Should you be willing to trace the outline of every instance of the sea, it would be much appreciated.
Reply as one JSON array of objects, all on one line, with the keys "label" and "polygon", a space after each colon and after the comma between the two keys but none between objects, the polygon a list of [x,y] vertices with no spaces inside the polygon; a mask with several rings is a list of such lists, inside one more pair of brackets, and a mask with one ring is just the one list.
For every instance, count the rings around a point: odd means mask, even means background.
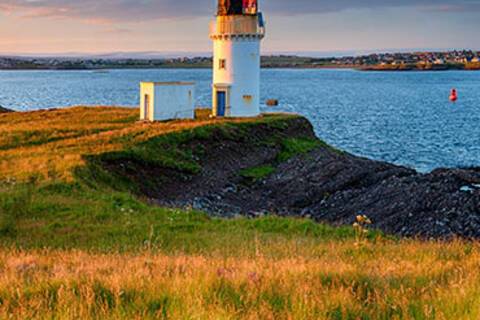
[{"label": "sea", "polygon": [[[437,168],[480,167],[480,72],[459,71],[431,72],[367,72],[344,69],[267,69],[262,71],[261,100],[279,99],[279,107],[262,106],[263,112],[289,112],[301,114],[311,121],[319,138],[336,147],[356,155],[414,168],[421,172],[429,172]],[[84,71],[0,71],[0,106],[22,111],[83,105],[110,105],[135,107],[139,102],[139,82],[144,81],[196,81],[197,105],[206,107],[211,104],[211,71],[204,69],[170,69],[137,70]],[[459,98],[456,103],[449,102],[451,88],[458,89]]]}]

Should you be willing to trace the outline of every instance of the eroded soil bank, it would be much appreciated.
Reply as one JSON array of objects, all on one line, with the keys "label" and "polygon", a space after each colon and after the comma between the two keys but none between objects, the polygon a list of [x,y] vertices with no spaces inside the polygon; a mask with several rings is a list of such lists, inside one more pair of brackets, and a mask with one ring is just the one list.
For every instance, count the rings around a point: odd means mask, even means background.
[{"label": "eroded soil bank", "polygon": [[355,156],[332,148],[316,138],[312,126],[305,118],[291,117],[257,124],[218,126],[209,129],[188,139],[179,139],[174,146],[169,142],[153,144],[150,151],[157,154],[167,153],[174,157],[178,154],[178,163],[183,165],[152,163],[129,152],[106,156],[94,160],[104,169],[136,186],[136,192],[161,206],[182,207],[191,207],[205,211],[215,216],[232,217],[239,215],[258,216],[269,214],[310,217],[316,220],[336,225],[352,224],[357,214],[365,214],[373,220],[375,227],[390,234],[439,238],[451,237],[480,238],[480,169],[440,169],[428,174],[421,174],[411,169]]}]

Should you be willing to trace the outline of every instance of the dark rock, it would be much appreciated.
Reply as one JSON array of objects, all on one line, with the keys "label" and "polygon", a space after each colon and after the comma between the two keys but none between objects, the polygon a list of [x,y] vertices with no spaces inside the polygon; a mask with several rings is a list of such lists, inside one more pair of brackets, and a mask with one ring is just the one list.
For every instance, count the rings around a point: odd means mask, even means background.
[{"label": "dark rock", "polygon": [[3,113],[10,113],[15,111],[8,109],[1,106],[0,107],[0,114]]}]

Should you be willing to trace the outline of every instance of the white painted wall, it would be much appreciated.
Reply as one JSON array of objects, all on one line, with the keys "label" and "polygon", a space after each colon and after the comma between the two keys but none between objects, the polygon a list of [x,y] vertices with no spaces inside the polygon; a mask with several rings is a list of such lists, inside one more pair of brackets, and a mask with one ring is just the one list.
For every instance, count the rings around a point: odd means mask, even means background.
[{"label": "white painted wall", "polygon": [[[258,116],[260,112],[260,50],[263,34],[257,34],[258,17],[254,16],[230,16],[228,17],[217,17],[215,31],[211,36],[214,42],[213,63],[213,112],[216,116],[217,113],[216,90],[227,90],[227,101],[226,116],[237,117],[243,117]],[[220,60],[226,60],[226,69],[220,69]]]},{"label": "white painted wall", "polygon": [[[153,119],[153,109],[152,107],[155,96],[154,83],[152,82],[142,82],[140,85],[140,119],[143,120],[149,120]],[[145,96],[147,95],[149,96],[150,106],[149,110],[150,110],[149,114],[146,114],[145,105]]]},{"label": "white painted wall", "polygon": [[[146,83],[145,82],[141,84],[141,102],[140,106],[141,112],[141,120],[160,121],[175,119],[194,119],[195,113],[195,83],[174,82],[166,83],[159,82],[153,83],[154,82]],[[144,107],[146,94],[150,95],[151,106],[149,116],[145,117]]]},{"label": "white painted wall", "polygon": [[[260,39],[252,38],[228,38],[214,41],[214,72],[213,81],[214,87],[213,94],[216,101],[216,85],[230,85],[229,100],[227,104],[226,116],[239,117],[243,117],[256,116],[260,114]],[[226,59],[226,70],[219,69],[220,59]],[[217,107],[215,102],[214,108]]]}]

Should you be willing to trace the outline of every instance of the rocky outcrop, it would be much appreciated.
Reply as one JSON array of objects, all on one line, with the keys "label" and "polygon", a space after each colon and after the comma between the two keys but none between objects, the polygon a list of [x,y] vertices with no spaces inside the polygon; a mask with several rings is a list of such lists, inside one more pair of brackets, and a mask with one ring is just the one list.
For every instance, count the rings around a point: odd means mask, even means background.
[{"label": "rocky outcrop", "polygon": [[[190,207],[208,212],[214,216],[231,217],[242,214],[254,217],[270,214],[305,217],[336,225],[351,225],[358,214],[365,214],[373,220],[375,227],[387,233],[403,236],[429,238],[448,238],[453,237],[480,238],[480,169],[440,169],[428,174],[422,174],[408,168],[363,158],[341,152],[323,144],[307,154],[299,154],[282,163],[277,160],[282,149],[280,140],[293,137],[315,139],[311,125],[304,118],[296,118],[281,126],[258,125],[251,128],[241,137],[233,137],[222,129],[214,130],[209,137],[190,141],[181,146],[184,151],[192,154],[201,166],[201,171],[194,174],[153,166],[130,160],[118,160],[103,165],[117,175],[125,176],[140,187],[141,193],[159,205],[175,207]],[[242,169],[265,165],[274,167],[274,173],[255,181],[245,180],[240,173]]]},{"label": "rocky outcrop", "polygon": [[0,105],[0,114],[3,113],[9,113],[14,111],[3,107]]},{"label": "rocky outcrop", "polygon": [[[336,224],[352,224],[356,214],[365,214],[373,220],[375,227],[388,233],[397,235],[441,238],[458,236],[477,239],[480,235],[480,171],[476,169],[441,169],[428,174],[419,174],[412,170],[347,155],[336,157],[332,160],[328,150],[317,150],[309,155],[314,161],[304,158],[298,158],[281,167],[280,173],[267,179],[262,187],[271,200],[277,199],[281,201],[271,201],[273,208],[284,214],[291,212],[304,216],[308,216],[320,221]],[[284,191],[294,196],[286,200],[281,198],[279,194]],[[295,179],[303,179],[301,184],[293,185]]]}]

